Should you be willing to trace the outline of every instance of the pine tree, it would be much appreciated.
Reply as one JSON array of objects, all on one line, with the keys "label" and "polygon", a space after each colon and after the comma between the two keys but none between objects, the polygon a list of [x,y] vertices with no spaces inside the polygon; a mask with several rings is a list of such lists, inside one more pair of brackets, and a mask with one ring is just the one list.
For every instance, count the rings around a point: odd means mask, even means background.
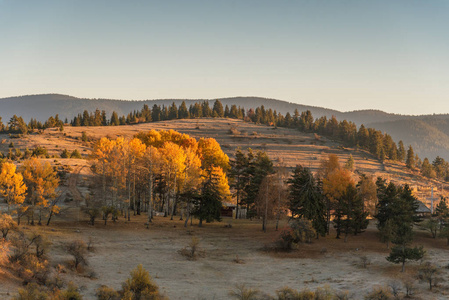
[{"label": "pine tree", "polygon": [[405,160],[406,154],[405,148],[403,143],[401,139],[398,144],[398,146],[397,157],[398,161],[403,162]]},{"label": "pine tree", "polygon": [[110,122],[110,125],[115,126],[121,125],[120,124],[120,123],[117,112],[113,111],[112,114]]},{"label": "pine tree", "polygon": [[293,218],[304,218],[311,221],[314,228],[317,234],[317,238],[320,235],[324,236],[326,232],[326,204],[319,187],[313,175],[309,169],[298,165],[294,170],[291,177],[287,182],[289,185],[289,198],[290,202],[289,206]]},{"label": "pine tree", "polygon": [[189,112],[185,103],[185,101],[183,101],[180,106],[178,110],[178,118],[181,119],[188,119],[189,117]]},{"label": "pine tree", "polygon": [[224,117],[224,112],[222,103],[218,100],[217,99],[214,103],[213,110],[214,115],[216,115],[216,117],[220,117],[220,118]]},{"label": "pine tree", "polygon": [[413,149],[411,145],[410,144],[408,151],[407,150],[407,155],[406,164],[407,168],[412,169],[416,168],[415,167],[415,157]]}]

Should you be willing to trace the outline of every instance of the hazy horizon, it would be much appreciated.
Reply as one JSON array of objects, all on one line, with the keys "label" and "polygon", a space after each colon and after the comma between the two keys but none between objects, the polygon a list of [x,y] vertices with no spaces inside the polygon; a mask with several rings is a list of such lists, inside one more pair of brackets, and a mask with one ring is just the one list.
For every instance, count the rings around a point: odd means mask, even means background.
[{"label": "hazy horizon", "polygon": [[129,2],[113,1],[24,1],[0,0],[0,28],[2,52],[0,59],[2,70],[0,74],[0,98],[32,94],[58,93],[83,98],[142,100],[153,99],[213,99],[249,95],[344,111],[376,109],[391,113],[417,115],[449,112],[449,55],[449,38],[445,31],[448,26],[449,1],[297,1],[293,2],[245,1],[208,2],[200,1],[133,1]]}]

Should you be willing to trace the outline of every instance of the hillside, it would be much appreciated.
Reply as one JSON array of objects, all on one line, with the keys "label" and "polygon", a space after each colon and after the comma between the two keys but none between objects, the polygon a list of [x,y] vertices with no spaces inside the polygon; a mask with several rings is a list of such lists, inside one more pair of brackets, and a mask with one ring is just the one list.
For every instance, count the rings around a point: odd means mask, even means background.
[{"label": "hillside", "polygon": [[[411,116],[392,114],[377,110],[364,110],[344,112],[318,107],[298,104],[279,100],[256,97],[234,97],[220,99],[223,105],[234,105],[241,106],[247,109],[262,106],[273,109],[283,114],[288,112],[292,114],[297,108],[299,112],[310,110],[315,118],[323,116],[330,117],[335,116],[339,120],[347,120],[359,125],[363,124],[383,131],[391,135],[396,142],[403,140],[406,145],[410,144],[421,158],[428,157],[431,161],[438,155],[449,160],[449,115],[433,115]],[[120,115],[125,115],[132,111],[141,109],[145,103],[151,108],[154,104],[167,106],[175,102],[178,106],[183,100],[181,99],[173,99],[133,101],[102,99],[83,99],[65,95],[55,94],[48,94],[44,95],[34,95],[6,98],[0,99],[0,114],[5,124],[15,114],[23,117],[27,123],[32,117],[43,122],[49,117],[59,114],[60,119],[71,119],[76,115],[86,110],[92,113],[95,109],[104,110],[109,118],[113,110]],[[195,99],[197,100],[184,100],[187,106],[196,102],[205,100]],[[215,100],[207,100],[212,105]]]},{"label": "hillside", "polygon": [[[9,145],[12,141],[15,147],[24,152],[26,148],[31,149],[38,145],[46,147],[50,155],[57,157],[57,164],[73,164],[80,165],[80,160],[59,159],[59,155],[65,149],[72,151],[77,148],[83,156],[87,157],[92,145],[88,142],[81,141],[82,132],[86,132],[87,138],[93,141],[105,136],[111,138],[121,136],[132,138],[136,133],[153,129],[160,130],[167,130],[172,129],[189,135],[196,138],[207,137],[215,138],[220,144],[223,150],[231,158],[237,148],[245,149],[249,148],[266,151],[276,166],[282,165],[290,169],[299,164],[309,167],[314,171],[318,170],[321,160],[327,158],[328,154],[336,154],[343,165],[352,153],[355,161],[356,173],[362,173],[374,176],[381,176],[397,183],[408,183],[424,193],[422,197],[430,197],[429,186],[441,188],[443,183],[446,190],[446,184],[435,180],[430,180],[408,170],[403,163],[388,161],[382,163],[373,157],[370,153],[352,148],[346,148],[334,141],[321,137],[317,137],[313,134],[302,133],[293,129],[257,125],[233,119],[208,119],[192,120],[188,119],[120,126],[94,127],[65,127],[64,132],[54,129],[47,129],[41,134],[35,133],[19,138],[10,138],[7,134],[0,135],[0,151],[6,153],[10,150]],[[86,164],[83,160],[81,166]]]},{"label": "hillside", "polygon": [[[357,295],[368,293],[373,287],[389,284],[397,275],[399,268],[385,260],[389,250],[378,240],[378,233],[373,220],[365,233],[357,236],[350,236],[347,243],[336,239],[331,227],[331,235],[315,240],[310,244],[301,244],[300,248],[290,252],[270,252],[265,248],[278,239],[279,231],[275,231],[274,220],[269,222],[267,234],[260,229],[261,220],[236,220],[224,217],[222,222],[208,223],[203,227],[197,227],[197,219],[186,230],[182,221],[177,217],[172,221],[161,216],[155,217],[148,230],[144,224],[148,220],[146,214],[132,216],[130,222],[123,217],[106,225],[99,217],[94,226],[87,224],[87,217],[81,210],[84,200],[96,194],[91,192],[96,188],[87,159],[62,159],[58,156],[65,149],[72,150],[77,149],[87,158],[94,142],[99,138],[106,136],[110,138],[121,136],[132,138],[137,132],[153,129],[171,129],[188,134],[196,138],[211,137],[217,139],[225,153],[232,157],[238,147],[266,151],[276,166],[285,166],[290,169],[298,163],[317,171],[321,159],[325,159],[331,153],[338,156],[342,164],[352,155],[355,161],[355,180],[360,173],[375,176],[381,176],[398,184],[409,183],[418,199],[428,202],[431,187],[435,188],[435,197],[448,196],[449,184],[424,178],[406,169],[403,163],[391,162],[380,163],[367,152],[345,147],[338,143],[315,135],[302,133],[292,129],[263,126],[232,119],[201,119],[197,120],[176,120],[124,126],[90,127],[65,127],[64,132],[54,129],[47,129],[41,133],[33,133],[20,138],[12,138],[6,134],[0,135],[0,152],[9,152],[11,141],[15,148],[24,151],[38,146],[45,147],[51,157],[45,160],[57,167],[66,166],[69,173],[61,186],[61,210],[49,226],[23,226],[24,231],[29,234],[34,230],[44,233],[53,242],[49,254],[53,266],[64,266],[64,271],[60,275],[65,282],[72,281],[78,286],[87,299],[94,299],[97,288],[104,284],[118,290],[131,270],[140,263],[146,266],[161,289],[171,299],[228,299],[229,292],[238,283],[244,283],[268,293],[274,294],[276,290],[285,285],[298,289],[328,286],[338,291],[345,291]],[[447,251],[446,239],[431,239],[429,233],[416,228],[415,242],[425,247],[428,252],[427,258],[442,266],[448,265],[444,255]],[[66,253],[66,245],[75,239],[91,241],[95,251],[87,253],[89,264],[83,271],[72,271],[69,267],[71,256]],[[22,286],[21,281],[6,270],[0,269],[0,299],[12,299],[14,292]],[[200,239],[200,248],[207,254],[196,261],[189,261],[179,254],[179,250],[188,245],[194,235]],[[416,286],[424,300],[438,292],[446,296],[446,287],[429,292],[423,282]],[[373,265],[367,269],[360,266],[361,256],[368,256]],[[409,275],[416,271],[418,263],[407,263]],[[81,141],[82,131],[86,133],[88,141]],[[287,224],[287,217],[280,222],[281,228]],[[444,277],[448,270],[442,268]]]},{"label": "hillside", "polygon": [[443,127],[449,120],[442,119],[440,123],[433,119],[405,119],[405,120],[371,123],[367,125],[390,134],[395,141],[402,140],[406,146],[407,145],[411,144],[416,154],[417,152],[421,158],[427,157],[432,161],[437,155],[445,158],[449,157],[449,137],[447,133],[449,133],[449,129]]}]

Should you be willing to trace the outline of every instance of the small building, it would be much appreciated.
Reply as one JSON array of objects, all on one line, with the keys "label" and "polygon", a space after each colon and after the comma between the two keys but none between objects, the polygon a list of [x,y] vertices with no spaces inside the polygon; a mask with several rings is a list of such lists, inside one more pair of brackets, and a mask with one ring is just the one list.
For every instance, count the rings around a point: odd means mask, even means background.
[{"label": "small building", "polygon": [[[224,217],[231,217],[235,218],[236,216],[236,209],[237,205],[232,203],[226,202],[221,203],[223,204],[221,211],[221,216]],[[244,219],[246,218],[246,214],[247,212],[245,207],[239,206],[238,213],[239,215],[239,219]]]},{"label": "small building", "polygon": [[423,217],[431,217],[431,209],[427,207],[424,203],[418,200],[417,201],[418,205],[419,205],[416,211],[417,215]]}]

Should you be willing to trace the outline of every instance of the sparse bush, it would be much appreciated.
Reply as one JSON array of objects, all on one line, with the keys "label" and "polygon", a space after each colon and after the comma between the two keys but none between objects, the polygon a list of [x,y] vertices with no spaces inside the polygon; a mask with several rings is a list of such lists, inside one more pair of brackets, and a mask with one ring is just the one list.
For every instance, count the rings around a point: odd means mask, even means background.
[{"label": "sparse bush", "polygon": [[284,287],[276,291],[276,295],[278,300],[285,300],[296,299],[300,299],[299,297],[299,293],[298,291],[288,287]]},{"label": "sparse bush", "polygon": [[88,240],[87,246],[87,250],[90,252],[94,252],[95,250],[94,245],[94,241],[92,237],[90,236]]},{"label": "sparse bush", "polygon": [[112,300],[119,299],[119,295],[118,292],[108,286],[102,285],[101,287],[96,290],[96,295],[98,300]]},{"label": "sparse bush", "polygon": [[78,293],[78,288],[73,282],[69,282],[67,289],[61,292],[60,297],[59,299],[64,300],[82,300],[83,298],[79,292]]},{"label": "sparse bush", "polygon": [[47,149],[44,147],[43,147],[36,145],[32,152],[32,156],[35,157],[49,157]]},{"label": "sparse bush", "polygon": [[18,295],[17,295],[12,299],[17,300],[44,300],[48,299],[49,296],[45,289],[45,288],[40,286],[35,283],[31,283],[25,286],[25,287],[18,290]]},{"label": "sparse bush", "polygon": [[316,236],[316,232],[310,220],[302,219],[298,219],[291,222],[290,227],[292,228],[292,232],[294,240],[297,244],[298,242],[305,243],[311,243],[312,239]]},{"label": "sparse bush", "polygon": [[236,257],[233,261],[238,264],[245,264],[245,262],[242,258],[241,260],[237,254]]},{"label": "sparse bush", "polygon": [[403,278],[402,281],[404,287],[406,291],[406,297],[409,297],[413,295],[415,286],[415,278],[414,278],[410,276]]},{"label": "sparse bush", "polygon": [[87,266],[88,264],[86,256],[87,254],[87,247],[85,242],[81,240],[77,240],[70,242],[67,246],[67,253],[68,253],[73,256],[74,260],[73,262],[74,266],[74,269],[77,270],[79,265]]},{"label": "sparse bush", "polygon": [[88,140],[88,137],[85,131],[82,131],[81,140],[85,142],[89,141]]},{"label": "sparse bush", "polygon": [[366,267],[371,264],[371,260],[365,255],[364,255],[360,257],[361,266],[364,268],[368,268]]},{"label": "sparse bush", "polygon": [[367,300],[386,300],[393,299],[393,297],[389,290],[387,288],[383,287],[375,287],[377,288],[373,288],[373,290],[366,295],[365,298]]},{"label": "sparse bush", "polygon": [[436,238],[437,236],[438,231],[439,227],[440,227],[439,222],[437,219],[431,218],[432,219],[427,220],[422,224],[421,228],[430,232],[433,238]]},{"label": "sparse bush", "polygon": [[76,148],[75,151],[74,149],[70,155],[71,158],[80,159],[82,158],[82,156],[78,150]]},{"label": "sparse bush", "polygon": [[190,260],[195,260],[199,257],[203,257],[205,255],[204,251],[200,250],[199,247],[199,240],[197,237],[193,236],[188,246],[180,250],[179,251],[180,254],[186,257]]},{"label": "sparse bush", "polygon": [[164,299],[164,297],[159,294],[159,289],[158,284],[154,283],[148,272],[144,269],[142,265],[138,265],[135,269],[131,271],[130,275],[131,275],[123,285],[123,295],[122,299],[138,300],[145,299],[154,299],[152,300]]},{"label": "sparse bush", "polygon": [[258,290],[247,288],[245,284],[236,284],[235,289],[229,292],[229,297],[230,295],[233,299],[244,300],[257,300],[260,293]]},{"label": "sparse bush", "polygon": [[277,242],[277,248],[281,250],[287,251],[292,249],[294,241],[293,233],[291,228],[285,228],[283,229],[282,229],[279,235]]},{"label": "sparse bush", "polygon": [[6,241],[2,241],[0,244],[0,266],[2,266],[6,264],[9,258],[10,244],[10,243]]},{"label": "sparse bush", "polygon": [[[36,282],[44,284],[46,282],[49,272],[49,266],[48,262],[45,258],[44,254],[49,245],[45,241],[45,237],[40,234],[33,233],[28,237],[22,232],[16,232],[16,234],[10,238],[11,242],[12,252],[9,258],[11,263],[11,267],[25,283],[32,282]],[[35,253],[30,252],[34,245]]]},{"label": "sparse bush", "polygon": [[235,126],[231,126],[231,128],[229,130],[229,134],[238,135],[240,134],[240,130],[239,132]]},{"label": "sparse bush", "polygon": [[437,276],[439,272],[438,268],[430,262],[426,262],[420,267],[418,271],[418,275],[419,279],[428,283],[429,283],[429,290],[432,290],[432,287],[435,286],[438,280]]},{"label": "sparse bush", "polygon": [[[95,225],[95,219],[101,216],[101,212],[99,207],[91,206],[89,207],[83,207],[82,210],[89,218],[89,224],[93,226]],[[106,225],[106,220],[105,223]]]},{"label": "sparse bush", "polygon": [[395,299],[397,299],[399,298],[399,294],[401,290],[401,283],[397,280],[393,280],[389,282],[388,286],[390,287],[392,295],[393,295]]},{"label": "sparse bush", "polygon": [[40,260],[35,256],[31,254],[26,254],[19,260],[14,263],[13,267],[16,271],[18,276],[26,283],[35,282],[42,284],[46,283],[49,272],[49,265],[47,260]]},{"label": "sparse bush", "polygon": [[17,228],[17,227],[11,216],[7,214],[4,214],[0,215],[0,231],[2,232],[2,236],[5,241],[9,232]]},{"label": "sparse bush", "polygon": [[68,150],[66,149],[64,149],[61,154],[60,157],[63,158],[70,158],[70,154]]},{"label": "sparse bush", "polygon": [[47,236],[37,232],[32,232],[30,238],[30,240],[34,243],[35,249],[35,254],[38,259],[45,259],[47,251],[48,251],[51,244],[47,237]]}]

